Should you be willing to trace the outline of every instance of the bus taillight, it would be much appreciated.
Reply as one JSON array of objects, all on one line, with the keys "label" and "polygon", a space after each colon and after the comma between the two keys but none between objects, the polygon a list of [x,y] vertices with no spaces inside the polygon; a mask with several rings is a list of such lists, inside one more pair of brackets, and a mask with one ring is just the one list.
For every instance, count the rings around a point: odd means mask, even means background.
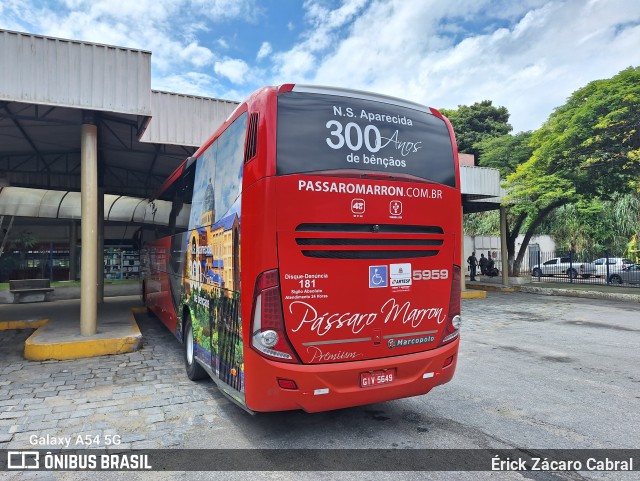
[{"label": "bus taillight", "polygon": [[461,267],[453,265],[453,271],[450,300],[448,315],[448,321],[444,331],[443,337],[440,343],[442,345],[452,341],[458,337],[461,323],[461,318],[460,314],[461,308]]},{"label": "bus taillight", "polygon": [[294,363],[299,362],[286,337],[279,284],[279,276],[278,269],[266,271],[259,275],[256,284],[253,301],[252,332],[251,346],[266,358],[283,362]]}]

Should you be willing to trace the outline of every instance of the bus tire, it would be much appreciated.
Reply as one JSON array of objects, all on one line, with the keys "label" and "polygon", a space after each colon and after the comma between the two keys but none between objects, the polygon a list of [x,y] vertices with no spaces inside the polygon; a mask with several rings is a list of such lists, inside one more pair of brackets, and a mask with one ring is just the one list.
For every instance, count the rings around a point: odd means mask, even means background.
[{"label": "bus tire", "polygon": [[195,358],[195,346],[191,321],[190,316],[187,315],[185,320],[184,343],[183,341],[184,349],[185,366],[187,375],[190,380],[195,381],[205,378],[207,375],[206,371],[200,366]]},{"label": "bus tire", "polygon": [[142,302],[146,308],[147,310],[147,315],[150,317],[158,319],[154,311],[148,303],[147,294],[147,288],[146,281],[143,281],[142,284],[141,294],[142,296]]}]

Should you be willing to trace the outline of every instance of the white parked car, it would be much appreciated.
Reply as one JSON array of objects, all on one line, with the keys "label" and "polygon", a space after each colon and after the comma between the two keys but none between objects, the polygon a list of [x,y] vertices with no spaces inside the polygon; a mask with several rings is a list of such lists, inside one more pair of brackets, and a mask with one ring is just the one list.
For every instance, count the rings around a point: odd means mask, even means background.
[{"label": "white parked car", "polygon": [[613,257],[603,258],[596,259],[593,263],[596,268],[596,275],[600,277],[606,277],[607,273],[607,265],[609,270],[609,278],[613,273],[618,273],[634,263],[633,261],[625,258]]},{"label": "white parked car", "polygon": [[592,263],[575,261],[571,262],[570,257],[557,257],[532,267],[532,276],[536,277],[545,276],[566,275],[574,280],[579,275],[586,278],[596,274],[596,266]]}]

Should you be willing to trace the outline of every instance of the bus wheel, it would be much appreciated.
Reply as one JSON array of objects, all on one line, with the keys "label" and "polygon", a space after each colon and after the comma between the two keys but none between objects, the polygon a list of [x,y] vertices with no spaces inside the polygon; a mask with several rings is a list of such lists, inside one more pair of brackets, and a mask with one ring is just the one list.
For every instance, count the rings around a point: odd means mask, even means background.
[{"label": "bus wheel", "polygon": [[143,305],[144,303],[146,307],[147,297],[146,286],[146,282],[144,281],[142,283],[141,290],[141,294]]},{"label": "bus wheel", "polygon": [[199,380],[207,376],[206,371],[199,365],[194,356],[195,346],[191,321],[188,315],[185,321],[185,336],[184,341],[185,365],[188,378],[193,381]]},{"label": "bus wheel", "polygon": [[147,288],[146,281],[143,281],[141,291],[142,298],[142,302],[146,308],[147,310],[147,315],[150,317],[158,319],[155,313],[152,309],[147,302],[148,301],[147,296]]}]

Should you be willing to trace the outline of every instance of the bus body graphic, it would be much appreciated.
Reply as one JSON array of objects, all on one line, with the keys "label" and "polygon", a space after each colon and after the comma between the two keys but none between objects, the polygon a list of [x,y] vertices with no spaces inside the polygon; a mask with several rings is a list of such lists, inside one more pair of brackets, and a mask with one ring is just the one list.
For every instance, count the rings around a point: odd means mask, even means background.
[{"label": "bus body graphic", "polygon": [[166,181],[155,198],[171,201],[169,235],[146,243],[143,288],[145,303],[184,345],[189,378],[206,372],[232,400],[251,412],[299,409],[315,412],[423,394],[453,378],[459,341],[461,200],[455,139],[449,122],[435,110],[398,99],[348,90],[292,85],[263,88],[249,97],[191,158],[186,159]]}]

